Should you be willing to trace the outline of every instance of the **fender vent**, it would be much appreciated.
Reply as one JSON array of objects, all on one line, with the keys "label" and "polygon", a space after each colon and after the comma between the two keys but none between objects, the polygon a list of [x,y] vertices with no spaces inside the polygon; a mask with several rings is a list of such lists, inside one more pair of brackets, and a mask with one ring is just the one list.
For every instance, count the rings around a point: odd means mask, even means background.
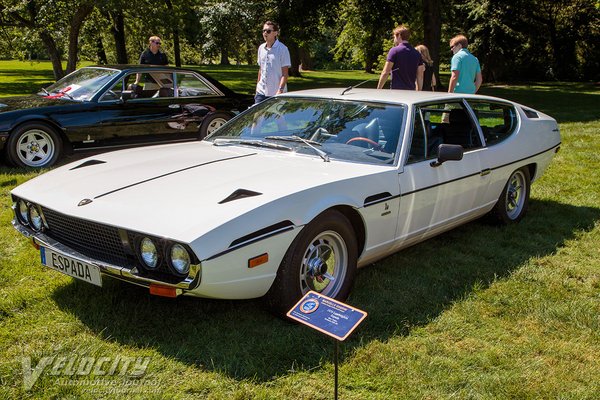
[{"label": "fender vent", "polygon": [[85,162],[70,169],[71,170],[90,166],[100,164],[106,163],[106,161],[96,160],[90,160]]},{"label": "fender vent", "polygon": [[232,201],[238,200],[244,198],[258,196],[263,194],[261,193],[260,193],[244,189],[238,189],[235,191],[227,197],[219,202],[218,204],[223,204]]}]

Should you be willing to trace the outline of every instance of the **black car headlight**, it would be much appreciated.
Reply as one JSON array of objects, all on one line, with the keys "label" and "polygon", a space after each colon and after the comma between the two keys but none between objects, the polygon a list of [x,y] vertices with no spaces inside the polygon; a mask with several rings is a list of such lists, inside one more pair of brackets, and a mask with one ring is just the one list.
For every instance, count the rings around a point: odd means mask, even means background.
[{"label": "black car headlight", "polygon": [[191,261],[191,258],[186,248],[179,244],[175,244],[171,246],[169,253],[169,263],[174,273],[178,275],[185,276],[189,273]]},{"label": "black car headlight", "polygon": [[29,223],[32,229],[37,232],[41,231],[43,227],[43,222],[42,215],[38,207],[34,204],[29,204],[28,209],[27,218],[28,216]]},{"label": "black car headlight", "polygon": [[17,202],[16,206],[16,210],[17,218],[21,223],[25,225],[29,225],[28,205],[27,204],[24,200],[20,199]]},{"label": "black car headlight", "polygon": [[159,259],[157,247],[153,240],[145,236],[140,242],[139,248],[139,252],[140,258],[144,266],[149,269],[156,269],[159,265]]}]

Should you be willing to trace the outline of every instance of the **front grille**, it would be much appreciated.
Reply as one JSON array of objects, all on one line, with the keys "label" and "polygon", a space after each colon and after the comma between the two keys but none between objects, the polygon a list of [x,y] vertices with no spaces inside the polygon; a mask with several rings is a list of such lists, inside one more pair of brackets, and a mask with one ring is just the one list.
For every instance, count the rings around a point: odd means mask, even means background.
[{"label": "front grille", "polygon": [[62,214],[46,208],[42,206],[42,211],[45,217],[48,227],[45,234],[61,243],[70,247],[84,255],[97,260],[124,267],[131,268],[135,262],[132,257],[128,257],[126,253],[117,228],[108,226]]}]

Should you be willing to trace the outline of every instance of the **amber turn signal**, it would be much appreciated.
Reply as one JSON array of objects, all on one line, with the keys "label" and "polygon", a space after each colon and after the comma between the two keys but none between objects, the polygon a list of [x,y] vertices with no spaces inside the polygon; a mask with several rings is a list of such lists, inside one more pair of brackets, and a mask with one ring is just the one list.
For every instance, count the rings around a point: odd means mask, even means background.
[{"label": "amber turn signal", "polygon": [[264,253],[264,254],[254,257],[248,260],[248,268],[253,268],[261,265],[267,263],[269,259],[268,257],[268,253]]},{"label": "amber turn signal", "polygon": [[168,297],[173,298],[177,297],[177,289],[175,288],[167,287],[154,284],[151,284],[149,288],[150,292],[150,294],[164,297]]}]

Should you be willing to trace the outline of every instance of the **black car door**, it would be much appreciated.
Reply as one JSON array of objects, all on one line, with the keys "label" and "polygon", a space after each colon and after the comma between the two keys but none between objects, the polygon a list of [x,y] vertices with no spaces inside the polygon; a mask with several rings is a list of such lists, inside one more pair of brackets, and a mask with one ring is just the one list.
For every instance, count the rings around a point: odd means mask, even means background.
[{"label": "black car door", "polygon": [[127,76],[104,95],[100,99],[98,103],[101,110],[101,129],[96,138],[97,144],[108,145],[122,145],[148,143],[167,140],[174,141],[194,138],[194,133],[182,128],[178,123],[182,109],[180,102],[174,95],[173,82],[173,74],[169,72],[146,72]]}]

